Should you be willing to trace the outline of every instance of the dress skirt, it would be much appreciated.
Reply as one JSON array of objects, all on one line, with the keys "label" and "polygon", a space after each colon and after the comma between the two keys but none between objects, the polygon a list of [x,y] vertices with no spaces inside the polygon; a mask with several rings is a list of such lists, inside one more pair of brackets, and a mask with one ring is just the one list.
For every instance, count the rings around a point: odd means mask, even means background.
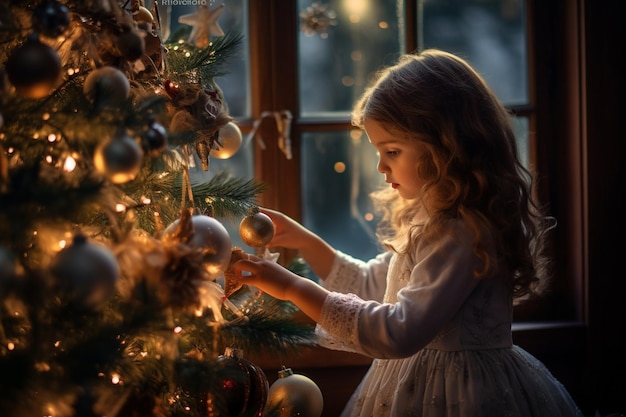
[{"label": "dress skirt", "polygon": [[515,344],[512,348],[454,351],[424,349],[409,358],[388,360],[374,360],[371,367],[346,406],[341,417],[546,417],[583,417],[568,392],[540,361]]}]

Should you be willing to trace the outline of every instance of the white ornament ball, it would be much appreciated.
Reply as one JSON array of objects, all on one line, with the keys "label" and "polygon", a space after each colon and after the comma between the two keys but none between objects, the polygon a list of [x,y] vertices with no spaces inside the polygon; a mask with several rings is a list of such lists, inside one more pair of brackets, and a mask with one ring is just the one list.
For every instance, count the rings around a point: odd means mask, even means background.
[{"label": "white ornament ball", "polygon": [[[188,243],[192,246],[202,248],[204,265],[211,278],[216,278],[222,274],[228,267],[230,262],[232,251],[232,243],[228,231],[219,221],[212,217],[204,215],[193,215],[191,219],[193,231],[193,235]],[[171,236],[176,233],[180,223],[180,218],[168,226],[164,231],[164,236]]]},{"label": "white ornament ball", "polygon": [[58,281],[60,287],[70,304],[95,311],[101,308],[111,299],[115,292],[120,273],[117,259],[109,249],[102,245],[88,242],[84,236],[77,235],[70,246],[66,247],[56,254],[51,269],[52,273]]},{"label": "white ornament ball", "polygon": [[233,156],[239,149],[242,143],[242,134],[240,129],[234,122],[229,122],[219,130],[218,135],[220,143],[216,144],[220,149],[211,149],[210,154],[212,156],[219,159],[227,159]]},{"label": "white ornament ball", "polygon": [[124,73],[120,70],[111,66],[105,66],[93,70],[86,78],[83,87],[83,92],[95,105],[99,109],[106,107],[112,107],[121,103],[130,95],[130,82]]},{"label": "white ornament ball", "polygon": [[298,374],[294,374],[291,368],[285,368],[278,372],[279,377],[270,387],[266,404],[264,414],[280,417],[320,417],[323,410],[323,397],[320,389],[311,379],[303,375]]},{"label": "white ornament ball", "polygon": [[115,184],[120,184],[128,182],[134,179],[141,169],[143,160],[143,151],[141,147],[134,138],[122,131],[117,133],[117,135],[104,141],[96,148],[94,155],[94,165],[97,171],[105,175]]}]

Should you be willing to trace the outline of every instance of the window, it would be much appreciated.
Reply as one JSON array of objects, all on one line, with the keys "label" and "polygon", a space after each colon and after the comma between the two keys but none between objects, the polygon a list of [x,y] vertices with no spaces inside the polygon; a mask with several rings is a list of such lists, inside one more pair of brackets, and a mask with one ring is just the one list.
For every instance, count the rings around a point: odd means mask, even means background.
[{"label": "window", "polygon": [[[238,154],[227,160],[212,159],[209,175],[223,169],[245,177],[254,176],[269,185],[261,204],[284,211],[327,239],[336,248],[363,258],[371,257],[379,250],[374,235],[376,220],[372,213],[368,194],[382,185],[383,178],[376,170],[376,155],[364,136],[352,128],[349,117],[352,105],[377,70],[394,62],[402,52],[434,47],[457,53],[470,61],[515,115],[514,124],[520,152],[527,166],[543,175],[549,173],[550,155],[537,154],[541,137],[536,136],[536,101],[542,98],[534,90],[532,69],[541,65],[534,62],[533,25],[528,21],[530,8],[539,6],[530,0],[432,0],[381,2],[358,0],[299,0],[292,2],[225,0],[225,9],[218,22],[225,32],[234,31],[245,36],[242,51],[229,65],[230,73],[216,80],[223,90],[231,112],[244,132],[244,142]],[[282,145],[275,116],[286,111],[291,113],[289,132],[291,154]],[[565,307],[549,309],[554,319],[576,316],[574,302],[564,302]],[[533,307],[519,316],[524,319],[547,318],[546,309]],[[570,287],[561,275],[557,288],[561,291]],[[236,224],[227,225],[237,245]],[[549,190],[540,190],[542,196],[549,196]]]}]

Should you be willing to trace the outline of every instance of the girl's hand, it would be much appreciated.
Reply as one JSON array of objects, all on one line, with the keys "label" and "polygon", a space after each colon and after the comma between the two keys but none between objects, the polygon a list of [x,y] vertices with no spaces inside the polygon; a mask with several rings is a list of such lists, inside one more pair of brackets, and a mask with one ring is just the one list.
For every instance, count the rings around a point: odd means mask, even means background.
[{"label": "girl's hand", "polygon": [[264,208],[260,208],[260,211],[270,217],[274,225],[274,235],[272,239],[267,245],[269,247],[279,247],[298,250],[303,246],[307,244],[307,241],[313,239],[314,235],[309,230],[293,219],[281,212]]},{"label": "girl's hand", "polygon": [[274,235],[271,241],[267,243],[267,247],[279,247],[297,250],[309,265],[315,274],[322,279],[326,277],[330,271],[335,254],[334,248],[332,247],[320,237],[307,229],[299,223],[281,212],[260,207],[260,211],[270,217],[274,225]]},{"label": "girl's hand", "polygon": [[296,274],[275,262],[257,257],[253,255],[249,255],[233,264],[233,273],[237,275],[241,283],[254,286],[275,298],[293,302],[297,307],[314,321],[319,322],[322,306],[329,292],[311,280]]},{"label": "girl's hand", "polygon": [[257,287],[275,298],[288,301],[290,289],[295,281],[302,279],[306,279],[295,274],[274,261],[268,260],[252,255],[246,255],[248,256],[234,263],[232,267],[233,273],[237,275],[239,283],[248,284]]}]

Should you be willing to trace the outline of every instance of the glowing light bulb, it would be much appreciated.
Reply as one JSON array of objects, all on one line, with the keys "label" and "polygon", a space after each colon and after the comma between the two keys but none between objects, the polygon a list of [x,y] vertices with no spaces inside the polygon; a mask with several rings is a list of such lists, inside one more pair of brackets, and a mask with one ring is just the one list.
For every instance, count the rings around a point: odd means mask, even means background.
[{"label": "glowing light bulb", "polygon": [[76,168],[77,164],[76,160],[71,156],[68,156],[65,160],[63,167],[63,170],[67,172],[72,172]]}]

